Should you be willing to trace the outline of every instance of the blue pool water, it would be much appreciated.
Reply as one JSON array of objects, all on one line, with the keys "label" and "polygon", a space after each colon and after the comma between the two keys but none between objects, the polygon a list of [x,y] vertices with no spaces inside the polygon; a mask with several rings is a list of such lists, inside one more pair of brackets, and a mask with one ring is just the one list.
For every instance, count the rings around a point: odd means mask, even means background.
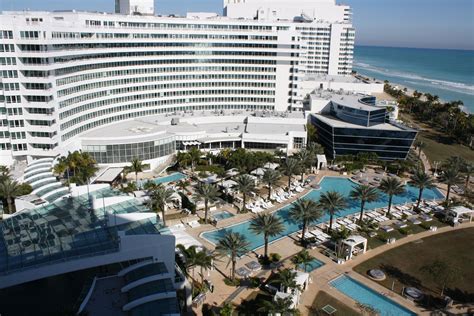
[{"label": "blue pool water", "polygon": [[163,177],[153,179],[153,183],[154,182],[158,184],[163,183],[176,182],[187,177],[187,176],[181,173],[177,172],[170,175]]},{"label": "blue pool water", "polygon": [[226,219],[234,216],[235,215],[227,211],[220,211],[222,212],[217,212],[212,214],[212,218],[213,218],[218,221]]},{"label": "blue pool water", "polygon": [[341,292],[350,297],[361,304],[368,305],[376,309],[381,316],[412,316],[416,314],[373,290],[361,283],[347,276],[344,275],[330,282],[330,284]]},{"label": "blue pool water", "polygon": [[[237,232],[245,236],[250,244],[249,249],[255,249],[261,247],[264,243],[263,236],[253,234],[249,228],[250,221],[244,222],[217,230],[203,233],[201,236],[215,245],[228,231]],[[322,193],[333,190],[342,194],[343,196],[348,197],[349,193],[356,184],[347,178],[335,177],[324,177],[320,184],[321,189],[317,190],[312,190],[303,198],[317,201]],[[289,217],[290,204],[276,211],[276,213],[284,222],[285,228],[282,234],[270,238],[270,241],[274,241],[288,235],[295,233],[301,229],[301,225],[291,220]],[[409,202],[416,202],[418,195],[418,189],[407,184],[406,191],[403,195],[394,196],[392,201],[393,205],[402,204]],[[360,208],[360,203],[347,198],[347,208],[341,212],[336,217],[345,216],[359,212]],[[444,198],[441,192],[436,189],[425,189],[423,192],[423,198],[429,200]],[[365,209],[367,210],[385,207],[388,205],[388,196],[381,194],[383,198],[379,201],[366,204]],[[329,217],[326,213],[317,223],[325,222],[329,221]]]},{"label": "blue pool water", "polygon": [[302,264],[298,265],[298,269],[306,272],[310,272],[319,268],[323,266],[324,264],[323,262],[317,259],[314,259],[310,261],[306,266]]}]

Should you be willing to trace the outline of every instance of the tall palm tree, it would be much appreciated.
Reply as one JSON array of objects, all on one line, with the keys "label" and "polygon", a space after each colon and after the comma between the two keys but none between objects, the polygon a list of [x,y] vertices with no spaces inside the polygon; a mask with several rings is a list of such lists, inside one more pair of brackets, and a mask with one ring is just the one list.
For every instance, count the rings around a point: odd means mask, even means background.
[{"label": "tall palm tree", "polygon": [[271,197],[271,194],[272,188],[278,181],[281,177],[281,175],[278,171],[271,169],[266,169],[262,177],[262,182],[266,183],[268,186],[268,199],[272,198]]},{"label": "tall palm tree", "polygon": [[418,209],[421,202],[423,190],[426,188],[427,189],[433,188],[435,186],[433,178],[423,171],[425,170],[419,169],[415,171],[415,172],[411,178],[411,183],[416,187],[419,189],[419,194],[417,203],[416,208]]},{"label": "tall palm tree", "polygon": [[270,281],[270,283],[273,283],[280,284],[280,291],[285,292],[292,289],[296,289],[300,286],[296,283],[296,277],[297,273],[292,271],[289,269],[284,269],[277,274],[275,278]]},{"label": "tall palm tree", "polygon": [[260,304],[261,306],[257,308],[257,312],[264,313],[267,315],[280,315],[284,316],[295,315],[295,309],[292,308],[293,302],[291,297],[284,298],[277,298],[271,301],[265,300],[261,300]]},{"label": "tall palm tree", "polygon": [[301,182],[305,181],[304,180],[304,175],[307,169],[311,167],[315,156],[312,152],[306,149],[302,149],[296,154],[298,161],[299,159],[300,166],[301,178]]},{"label": "tall palm tree", "polygon": [[469,191],[470,183],[470,178],[472,174],[474,171],[474,164],[470,162],[465,162],[467,163],[463,166],[462,170],[465,175],[465,190],[466,192]]},{"label": "tall palm tree", "polygon": [[422,141],[417,141],[415,144],[415,145],[418,150],[418,158],[422,157],[421,156],[421,153],[422,149],[426,147],[426,144]]},{"label": "tall palm tree", "polygon": [[11,179],[12,178],[8,178],[1,182],[0,183],[0,195],[7,200],[8,210],[9,214],[13,213],[13,199],[21,194],[21,188],[18,182]]},{"label": "tall palm tree", "polygon": [[222,257],[226,256],[229,257],[229,262],[231,265],[231,269],[230,280],[233,281],[235,280],[235,269],[237,258],[243,255],[247,252],[250,245],[245,236],[239,233],[233,232],[226,232],[225,234],[218,242],[215,249],[217,254]]},{"label": "tall palm tree", "polygon": [[187,248],[183,245],[179,244],[175,246],[180,250],[184,257],[184,268],[186,275],[190,276],[190,271],[192,271],[192,278],[194,281],[194,270],[197,265],[198,257],[198,251],[197,246],[193,245]]},{"label": "tall palm tree", "polygon": [[220,196],[220,193],[218,189],[215,185],[207,184],[202,184],[198,186],[197,186],[195,195],[194,196],[197,201],[204,201],[205,213],[204,220],[206,224],[208,221],[208,206],[209,202],[213,202],[217,200],[218,196]]},{"label": "tall palm tree", "polygon": [[250,223],[250,229],[255,235],[263,234],[264,240],[264,256],[265,260],[268,260],[268,248],[269,238],[280,235],[284,231],[284,227],[283,222],[280,218],[273,214],[264,213],[260,213],[253,217]]},{"label": "tall palm tree", "polygon": [[292,258],[292,262],[295,264],[295,268],[298,269],[299,266],[303,266],[304,268],[304,272],[307,272],[307,268],[308,266],[315,258],[309,254],[309,252],[305,249],[298,253]]},{"label": "tall palm tree", "polygon": [[10,177],[10,171],[8,167],[6,166],[0,165],[0,182],[5,180],[6,179]]},{"label": "tall palm tree", "polygon": [[292,206],[289,212],[289,217],[296,222],[302,222],[302,229],[301,244],[304,245],[305,239],[305,234],[307,226],[313,222],[321,218],[322,213],[317,203],[312,200],[308,199],[298,199]]},{"label": "tall palm tree", "polygon": [[293,158],[287,158],[285,162],[282,167],[286,176],[288,176],[288,190],[290,190],[291,182],[293,175],[299,172],[299,170],[300,166],[298,160]]},{"label": "tall palm tree", "polygon": [[445,183],[447,186],[447,192],[445,201],[448,202],[451,189],[451,186],[454,185],[462,183],[463,179],[461,177],[459,170],[457,166],[453,166],[445,170],[444,171],[441,176],[441,182]]},{"label": "tall palm tree", "polygon": [[144,168],[144,166],[142,162],[137,158],[133,158],[131,162],[131,165],[128,167],[130,171],[135,173],[136,182],[138,182],[138,174],[139,172],[143,172]]},{"label": "tall palm tree", "polygon": [[245,211],[246,207],[247,195],[255,190],[255,183],[254,179],[247,175],[241,175],[236,179],[237,185],[236,184],[236,189],[242,193],[243,201],[243,206],[242,210]]},{"label": "tall palm tree", "polygon": [[199,148],[195,147],[193,147],[188,150],[189,157],[191,164],[192,171],[194,171],[195,165],[200,161],[202,154],[202,153]]},{"label": "tall palm tree", "polygon": [[163,226],[166,226],[165,214],[166,210],[166,204],[172,201],[172,196],[174,193],[174,191],[165,187],[161,185],[157,185],[156,187],[152,189],[149,193],[150,197],[150,203],[151,209],[157,212],[161,212]]},{"label": "tall palm tree", "polygon": [[357,201],[357,200],[360,201],[360,214],[359,221],[360,223],[363,219],[364,211],[364,207],[366,203],[374,202],[380,199],[380,195],[379,191],[375,188],[368,185],[358,185],[354,187],[353,186],[353,190],[350,193],[350,198]]},{"label": "tall palm tree", "polygon": [[404,193],[405,192],[405,188],[401,181],[397,178],[393,177],[383,178],[380,184],[379,188],[383,193],[387,194],[389,198],[387,215],[390,214],[392,204],[392,200],[394,195],[400,195]]},{"label": "tall palm tree", "polygon": [[318,203],[322,209],[326,211],[330,218],[328,232],[332,231],[333,218],[342,210],[347,207],[347,203],[345,199],[339,192],[335,191],[327,191],[329,192],[322,193],[319,199]]},{"label": "tall palm tree", "polygon": [[331,234],[331,239],[334,243],[336,247],[335,252],[339,259],[342,255],[342,249],[343,251],[342,242],[345,240],[351,235],[351,231],[344,227],[343,229],[337,231],[333,231]]},{"label": "tall palm tree", "polygon": [[200,268],[201,281],[201,285],[204,284],[204,270],[208,270],[212,268],[213,267],[214,255],[204,250],[202,250],[197,253],[196,264],[196,266]]}]

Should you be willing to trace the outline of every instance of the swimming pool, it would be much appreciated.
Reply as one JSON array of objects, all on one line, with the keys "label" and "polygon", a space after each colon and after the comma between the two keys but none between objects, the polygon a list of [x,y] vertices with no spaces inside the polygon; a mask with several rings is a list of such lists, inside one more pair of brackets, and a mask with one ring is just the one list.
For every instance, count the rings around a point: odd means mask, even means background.
[{"label": "swimming pool", "polygon": [[[151,180],[152,181],[156,183],[156,184],[172,182],[176,182],[182,179],[184,179],[188,177],[188,176],[180,172],[176,172],[169,175]],[[143,181],[139,181],[141,187],[147,180],[141,180]]]},{"label": "swimming pool", "polygon": [[[360,208],[359,202],[348,199],[349,193],[356,184],[347,178],[337,177],[325,177],[320,181],[320,190],[312,190],[303,197],[306,199],[311,199],[317,201],[322,193],[333,190],[337,191],[347,198],[347,208],[339,213],[336,217],[345,216],[359,212]],[[264,244],[263,236],[253,234],[249,227],[251,221],[247,221],[230,226],[217,230],[202,233],[202,237],[215,245],[224,236],[227,231],[242,233],[247,239],[250,244],[249,249],[253,250],[260,247]],[[288,235],[295,233],[301,229],[300,224],[292,221],[289,217],[290,204],[276,211],[276,214],[283,220],[285,228],[282,234],[270,238],[270,241],[274,241]],[[393,205],[402,204],[409,202],[416,202],[418,195],[418,189],[412,186],[406,185],[406,192],[402,195],[394,196],[392,201]],[[388,196],[382,194],[382,199],[376,202],[366,203],[365,210],[386,207],[388,204]],[[425,189],[423,192],[423,198],[428,200],[439,199],[443,198],[442,193],[435,188],[433,189]],[[329,216],[325,213],[317,223],[326,222],[329,220]]]},{"label": "swimming pool", "polygon": [[233,217],[235,215],[227,211],[222,211],[220,212],[216,212],[211,214],[212,218],[213,218],[217,221],[218,221]]},{"label": "swimming pool", "polygon": [[323,266],[324,264],[325,263],[317,259],[312,259],[307,265],[301,264],[298,265],[298,269],[302,271],[309,272],[313,271]]},{"label": "swimming pool", "polygon": [[363,284],[347,276],[343,275],[330,282],[331,285],[344,294],[350,297],[359,303],[370,306],[375,309],[382,316],[414,316],[416,314],[388,298],[380,294]]}]

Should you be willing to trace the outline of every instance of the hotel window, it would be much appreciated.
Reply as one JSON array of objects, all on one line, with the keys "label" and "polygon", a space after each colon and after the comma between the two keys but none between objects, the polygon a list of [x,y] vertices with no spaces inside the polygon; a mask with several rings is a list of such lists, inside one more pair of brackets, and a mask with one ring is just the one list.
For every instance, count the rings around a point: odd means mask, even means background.
[{"label": "hotel window", "polygon": [[293,140],[293,148],[296,149],[300,149],[305,147],[304,140],[304,138],[300,137],[294,137]]}]

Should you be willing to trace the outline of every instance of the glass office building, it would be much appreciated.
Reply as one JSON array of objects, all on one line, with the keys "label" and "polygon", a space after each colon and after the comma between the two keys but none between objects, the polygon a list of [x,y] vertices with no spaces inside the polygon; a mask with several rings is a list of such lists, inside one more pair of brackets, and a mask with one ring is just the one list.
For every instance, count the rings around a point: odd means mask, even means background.
[{"label": "glass office building", "polygon": [[364,102],[370,100],[376,101],[374,97],[366,97],[362,98],[353,96],[346,96],[342,97],[336,97],[331,100],[327,110],[319,114],[312,114],[309,121],[316,127],[319,139],[321,143],[325,147],[327,155],[332,158],[342,155],[356,155],[361,152],[369,152],[376,153],[381,159],[386,160],[406,159],[410,148],[417,134],[417,131],[397,123],[389,121],[387,117],[386,109],[373,106],[370,102]]}]

